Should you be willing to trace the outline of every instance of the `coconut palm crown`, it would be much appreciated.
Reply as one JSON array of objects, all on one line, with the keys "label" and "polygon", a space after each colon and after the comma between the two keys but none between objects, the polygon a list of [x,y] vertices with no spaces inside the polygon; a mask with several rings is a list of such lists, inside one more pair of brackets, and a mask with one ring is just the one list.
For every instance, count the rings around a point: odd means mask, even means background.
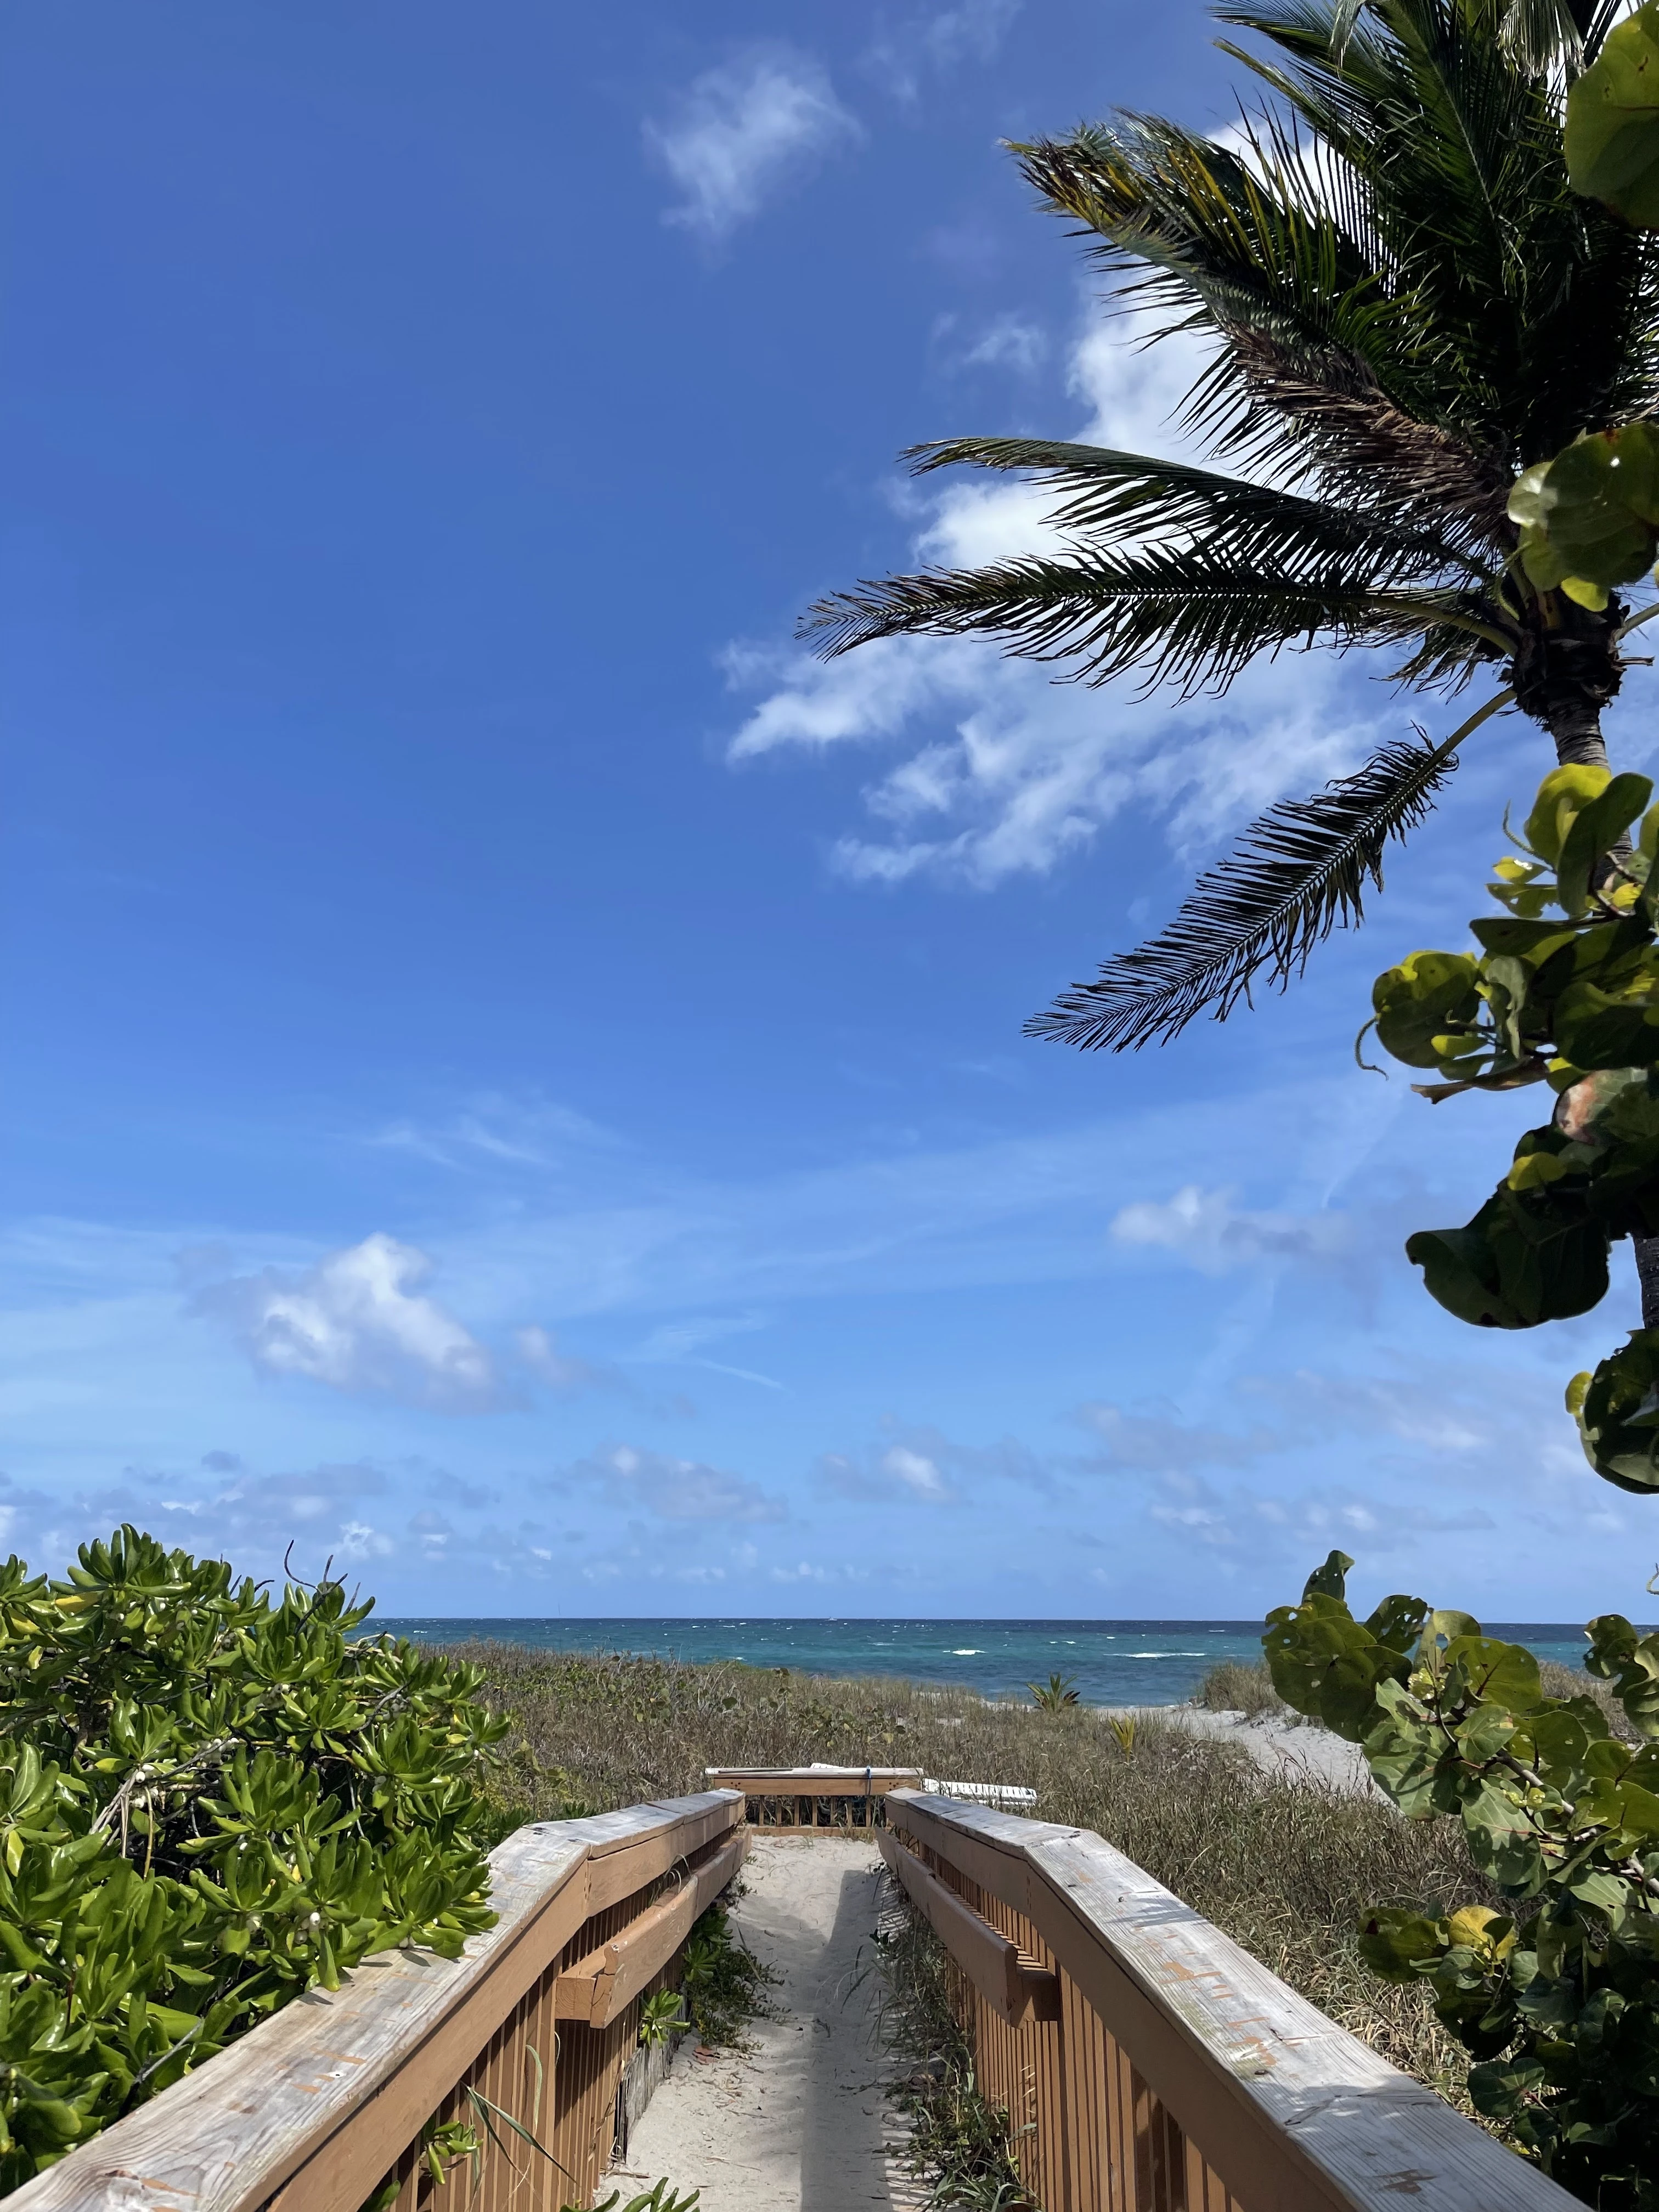
[{"label": "coconut palm crown", "polygon": [[1205,1008],[1223,1018],[1261,975],[1285,982],[1334,924],[1355,921],[1388,842],[1422,819],[1468,732],[1510,704],[1545,727],[1561,761],[1604,762],[1601,712],[1619,690],[1627,606],[1614,596],[1599,608],[1528,583],[1506,504],[1517,474],[1583,433],[1641,416],[1659,405],[1659,240],[1570,190],[1561,144],[1566,84],[1595,53],[1619,5],[1546,0],[1254,0],[1217,14],[1267,42],[1266,57],[1221,43],[1269,88],[1269,100],[1223,144],[1162,118],[1131,114],[1012,149],[1047,209],[1079,224],[1122,303],[1154,309],[1160,331],[1197,334],[1210,351],[1182,412],[1216,462],[1212,469],[1075,443],[967,437],[923,445],[908,456],[921,473],[960,465],[1024,473],[1054,489],[1058,550],[974,568],[891,576],[820,601],[803,626],[828,657],[896,635],[991,635],[1013,654],[1064,665],[1070,680],[1222,693],[1250,661],[1291,647],[1384,647],[1396,680],[1416,692],[1454,696],[1489,666],[1498,691],[1448,737],[1391,742],[1357,774],[1258,820],[1156,939],[1110,961],[1029,1024],[1027,1032],[1092,1048],[1166,1041]]}]

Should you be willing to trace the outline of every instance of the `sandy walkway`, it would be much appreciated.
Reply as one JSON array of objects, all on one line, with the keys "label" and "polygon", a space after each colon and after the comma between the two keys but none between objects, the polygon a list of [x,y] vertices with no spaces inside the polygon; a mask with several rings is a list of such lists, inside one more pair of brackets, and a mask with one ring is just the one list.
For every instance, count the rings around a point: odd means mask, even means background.
[{"label": "sandy walkway", "polygon": [[665,2174],[679,2190],[702,2189],[700,2212],[858,2212],[858,2207],[898,2207],[907,2200],[902,2184],[890,2179],[883,2144],[892,2134],[878,2087],[884,2066],[875,2033],[876,1976],[871,1965],[882,1863],[874,1846],[849,1841],[757,1836],[744,1872],[748,1892],[732,1910],[733,1923],[759,1957],[783,1978],[772,1994],[779,2017],[754,2025],[754,2052],[699,2057],[690,2038],[632,2136],[625,2166],[606,2182],[605,2194],[620,2179],[641,2189]]}]

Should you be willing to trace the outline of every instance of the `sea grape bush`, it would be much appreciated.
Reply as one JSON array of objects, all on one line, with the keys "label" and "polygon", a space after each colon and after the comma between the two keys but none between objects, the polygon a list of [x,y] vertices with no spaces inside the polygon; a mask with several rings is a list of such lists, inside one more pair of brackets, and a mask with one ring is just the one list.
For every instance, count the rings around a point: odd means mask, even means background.
[{"label": "sea grape bush", "polygon": [[[1649,778],[1570,765],[1546,776],[1514,854],[1498,861],[1489,889],[1505,913],[1472,922],[1478,952],[1419,951],[1378,978],[1372,996],[1377,1042],[1396,1059],[1443,1079],[1418,1088],[1431,1099],[1542,1082],[1556,1095],[1550,1120],[1522,1135],[1498,1188],[1465,1227],[1417,1233],[1406,1245],[1433,1296],[1459,1318],[1479,1325],[1517,1329],[1588,1311],[1607,1292],[1611,1243],[1627,1235],[1659,1233],[1659,814]],[[1659,1330],[1641,1330],[1567,1392],[1587,1455],[1599,1474],[1631,1492],[1659,1490]]]},{"label": "sea grape bush", "polygon": [[481,1784],[504,1726],[477,1698],[483,1674],[387,1638],[350,1639],[370,1611],[332,1580],[270,1592],[127,1527],[82,1549],[64,1580],[34,1574],[15,1555],[0,1568],[0,2192],[15,2187],[311,1986],[337,1987],[342,1973],[371,1953],[409,1942],[454,1957],[467,1935],[491,1925],[485,1852],[495,1830]]},{"label": "sea grape bush", "polygon": [[1275,1688],[1289,1705],[1362,1746],[1373,1776],[1407,1817],[1459,1819],[1475,1864],[1503,1898],[1503,1909],[1473,1899],[1437,1917],[1382,1905],[1364,1917],[1359,1948],[1369,1966],[1389,1980],[1427,1982],[1440,2018],[1473,2054],[1469,2094],[1556,2181],[1606,2212],[1654,2212],[1659,2206],[1659,1635],[1643,1636],[1617,1614],[1589,1622],[1586,1668],[1612,1686],[1637,1741],[1620,1739],[1595,1698],[1544,1696],[1536,1659],[1525,1647],[1484,1636],[1473,1618],[1396,1595],[1357,1622],[1344,1599],[1348,1557],[1335,1551],[1308,1580],[1301,1603],[1270,1613],[1263,1641]]}]

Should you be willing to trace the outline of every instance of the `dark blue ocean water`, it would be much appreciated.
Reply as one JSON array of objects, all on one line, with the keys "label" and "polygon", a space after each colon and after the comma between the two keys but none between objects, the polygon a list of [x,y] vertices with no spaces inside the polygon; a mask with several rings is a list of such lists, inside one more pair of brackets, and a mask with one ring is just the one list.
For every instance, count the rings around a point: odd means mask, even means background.
[{"label": "dark blue ocean water", "polygon": [[[368,1627],[435,1643],[489,1637],[535,1649],[656,1655],[690,1661],[729,1660],[823,1674],[887,1674],[973,1689],[985,1695],[1024,1695],[1027,1683],[1059,1672],[1073,1679],[1084,1702],[1105,1705],[1176,1704],[1189,1698],[1206,1668],[1222,1658],[1259,1659],[1261,1622],[1138,1620],[987,1620],[733,1618],[730,1619],[385,1619],[375,1615]],[[1540,1656],[1577,1666],[1586,1644],[1582,1628],[1571,1624],[1486,1624],[1487,1632],[1525,1644]]]}]

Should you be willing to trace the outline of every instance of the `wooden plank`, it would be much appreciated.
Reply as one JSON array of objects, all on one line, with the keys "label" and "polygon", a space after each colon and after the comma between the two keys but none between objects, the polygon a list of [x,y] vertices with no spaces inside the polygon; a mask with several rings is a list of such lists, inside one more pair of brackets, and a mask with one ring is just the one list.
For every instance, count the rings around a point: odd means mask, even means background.
[{"label": "wooden plank", "polygon": [[606,1942],[559,1974],[555,1984],[556,2015],[599,2028],[608,2027],[672,1960],[685,1942],[696,1922],[733,1880],[749,1849],[750,1834],[744,1830],[690,1875],[681,1886]]},{"label": "wooden plank", "polygon": [[709,1768],[705,1777],[723,1787],[738,1789],[747,1796],[856,1797],[884,1796],[892,1790],[918,1788],[923,1779],[920,1770],[846,1768],[829,1769],[764,1770]]},{"label": "wooden plank", "polygon": [[517,2005],[552,1965],[592,1911],[591,1872],[673,1864],[676,1857],[740,1817],[743,1801],[736,1793],[704,1793],[591,1822],[533,1824],[508,1838],[489,1856],[496,1927],[470,1940],[453,1962],[412,1948],[384,1954],[352,1971],[337,1993],[313,1990],[8,2197],[8,2212],[356,2212]]},{"label": "wooden plank", "polygon": [[[1396,2212],[1403,2194],[1422,2212],[1566,2212],[1576,2201],[1436,2095],[1346,2033],[1133,1863],[1094,1835],[933,1799],[894,1801],[889,1808],[953,1865],[971,1856],[1001,1874],[995,1894],[1018,1887],[1012,1861],[1023,1858],[1030,1875],[1028,1914],[1042,1941],[1133,2062],[1134,2070],[1238,2200],[1256,2211]],[[1020,1832],[1048,1829],[1026,1843]]]},{"label": "wooden plank", "polygon": [[933,1875],[915,1856],[888,1832],[877,1832],[883,1858],[971,1982],[1001,2019],[1016,2029],[1030,2020],[1051,2021],[1059,2018],[1059,1984],[1057,1975],[1023,1956],[1018,1948]]}]

